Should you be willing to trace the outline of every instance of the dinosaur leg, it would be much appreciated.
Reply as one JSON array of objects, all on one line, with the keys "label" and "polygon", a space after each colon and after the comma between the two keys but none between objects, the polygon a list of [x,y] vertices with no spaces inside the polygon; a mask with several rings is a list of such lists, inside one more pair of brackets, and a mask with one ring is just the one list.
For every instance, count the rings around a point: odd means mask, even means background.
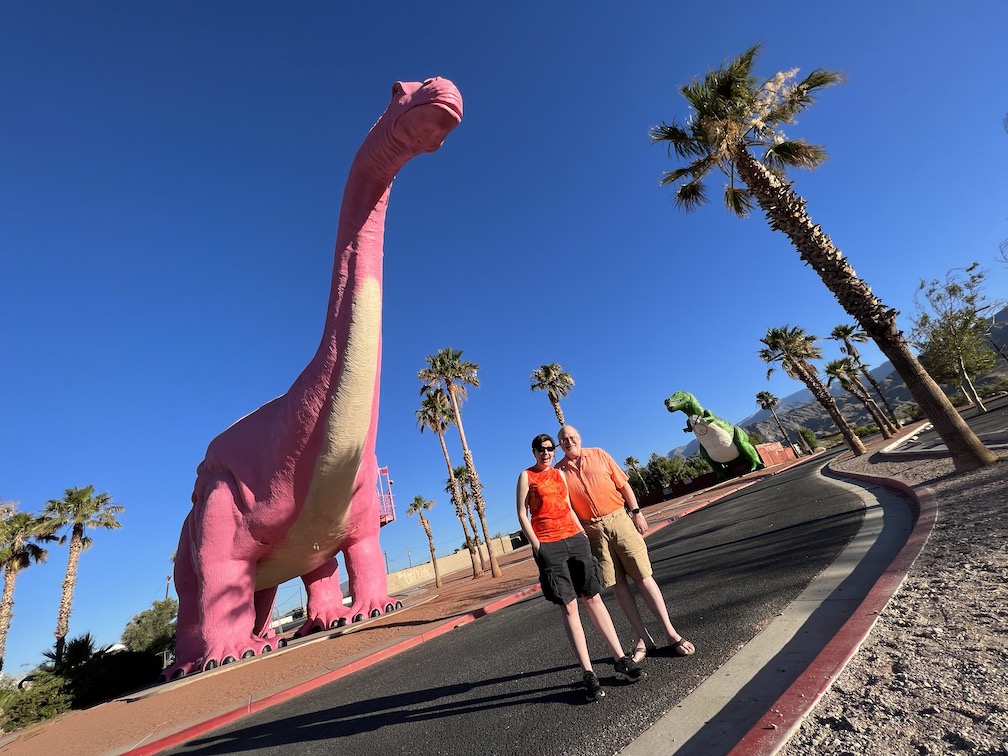
[{"label": "dinosaur leg", "polygon": [[242,519],[232,479],[228,476],[208,482],[205,503],[193,511],[203,516],[191,529],[194,546],[194,564],[199,586],[199,610],[202,620],[200,628],[202,646],[198,669],[205,670],[263,652],[271,644],[254,633],[256,622],[255,590],[256,544],[251,541]]},{"label": "dinosaur leg", "polygon": [[[276,633],[272,626],[272,618],[277,588],[275,586],[271,588],[261,589],[254,594],[254,601],[256,616],[253,634],[270,641],[276,637]],[[271,649],[264,647],[263,652]]]},{"label": "dinosaur leg", "polygon": [[183,526],[175,558],[174,569],[174,580],[179,602],[178,615],[176,623],[175,663],[163,670],[162,679],[166,681],[180,677],[193,671],[202,654],[202,643],[199,631],[200,621],[198,599],[198,584],[192,562],[191,541],[189,532],[191,512]]},{"label": "dinosaur leg", "polygon": [[334,558],[302,577],[307,593],[306,620],[293,637],[300,637],[346,624],[345,611],[339,577],[338,561]]},{"label": "dinosaur leg", "polygon": [[402,607],[402,603],[388,597],[385,564],[379,543],[377,517],[373,529],[356,537],[350,537],[341,549],[344,555],[349,583],[349,591],[353,600],[347,613],[355,623],[367,617],[375,617]]}]

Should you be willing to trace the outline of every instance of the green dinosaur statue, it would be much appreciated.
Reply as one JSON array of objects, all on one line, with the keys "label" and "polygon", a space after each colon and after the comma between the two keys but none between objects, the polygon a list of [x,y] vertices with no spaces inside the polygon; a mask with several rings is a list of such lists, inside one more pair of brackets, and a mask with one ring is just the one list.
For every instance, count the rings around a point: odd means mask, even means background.
[{"label": "green dinosaur statue", "polygon": [[751,472],[765,467],[756,450],[750,442],[747,433],[742,429],[716,416],[701,406],[695,396],[688,392],[678,391],[664,401],[668,412],[682,411],[687,417],[687,424],[683,432],[693,432],[698,440],[701,455],[712,467],[719,481],[727,480],[731,468],[748,463],[749,469],[744,472]]}]

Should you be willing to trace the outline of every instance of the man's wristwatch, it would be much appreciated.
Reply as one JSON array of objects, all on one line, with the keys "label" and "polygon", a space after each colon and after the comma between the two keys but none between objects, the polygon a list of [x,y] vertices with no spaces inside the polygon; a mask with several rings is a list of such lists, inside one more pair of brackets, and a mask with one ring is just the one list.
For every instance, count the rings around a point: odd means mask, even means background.
[{"label": "man's wristwatch", "polygon": [[641,512],[639,507],[630,510],[629,514],[632,516],[637,514]]}]

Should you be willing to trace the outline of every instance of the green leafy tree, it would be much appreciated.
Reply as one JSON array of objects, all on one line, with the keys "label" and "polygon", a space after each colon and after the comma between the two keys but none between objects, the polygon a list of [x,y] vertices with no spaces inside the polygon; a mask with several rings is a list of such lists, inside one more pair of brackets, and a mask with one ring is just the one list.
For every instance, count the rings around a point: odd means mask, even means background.
[{"label": "green leafy tree", "polygon": [[571,375],[563,370],[562,366],[557,363],[550,363],[535,370],[530,377],[532,391],[546,391],[549,400],[561,427],[565,424],[564,416],[560,403],[560,399],[566,397],[574,386],[574,381]]},{"label": "green leafy tree", "polygon": [[410,516],[416,514],[423,529],[428,539],[431,558],[435,576],[435,584],[437,588],[442,588],[443,584],[439,569],[434,543],[431,525],[429,520],[424,514],[424,510],[430,510],[436,503],[432,500],[426,500],[422,496],[416,495],[408,507],[406,513]]},{"label": "green leafy tree", "polygon": [[763,211],[771,228],[787,235],[803,262],[812,267],[846,312],[850,314],[892,363],[950,451],[957,472],[994,463],[999,458],[981,442],[912,353],[904,335],[896,325],[897,311],[879,300],[865,281],[861,280],[828,235],[809,216],[805,200],[793,190],[793,182],[785,175],[788,168],[816,168],[827,159],[824,147],[785,137],[782,129],[813,103],[820,91],[844,80],[839,73],[818,69],[796,82],[796,70],[780,72],[762,82],[751,73],[759,49],[758,45],[680,89],[692,111],[684,125],[664,123],[650,131],[653,141],[668,145],[669,151],[689,164],[666,173],[660,184],[675,187],[674,202],[689,212],[708,201],[704,181],[713,170],[728,176],[723,198],[727,210],[743,218],[758,206]]},{"label": "green leafy tree", "polygon": [[[84,488],[67,488],[63,499],[49,501],[45,508],[45,516],[56,521],[58,529],[70,528],[68,564],[63,583],[55,632],[57,656],[62,653],[69,627],[69,618],[77,577],[78,564],[81,553],[90,547],[92,540],[87,534],[88,529],[119,529],[121,525],[116,518],[125,508],[113,503],[108,493],[95,494],[95,488],[90,485]],[[65,536],[59,540],[61,544],[66,540]]]},{"label": "green leafy tree", "polygon": [[175,599],[155,600],[150,608],[134,615],[124,629],[121,636],[121,641],[130,651],[147,652],[163,655],[173,650],[175,642],[175,622],[178,612],[178,603]]},{"label": "green leafy tree", "polygon": [[801,437],[809,452],[813,454],[819,443],[815,432],[805,426],[798,426],[797,431],[798,435]]},{"label": "green leafy tree", "polygon": [[469,551],[472,563],[473,580],[481,575],[481,555],[477,556],[478,553],[466,522],[462,496],[444,437],[448,427],[453,423],[451,406],[444,391],[438,388],[425,392],[422,396],[420,409],[416,410],[417,424],[422,434],[425,429],[431,429],[438,437],[448,471],[449,492],[466,539],[466,547]]},{"label": "green leafy tree", "polygon": [[859,330],[857,326],[852,324],[841,324],[834,327],[828,338],[841,342],[841,352],[851,358],[854,362],[857,370],[870,384],[885,408],[893,425],[898,429],[902,425],[895,411],[886,398],[881,387],[868,368],[862,361],[855,343],[867,343],[869,337],[863,330]]},{"label": "green leafy tree", "polygon": [[461,404],[467,396],[467,386],[479,387],[478,369],[479,364],[462,360],[462,350],[455,350],[447,347],[432,355],[428,355],[426,359],[428,366],[417,373],[422,385],[421,394],[437,388],[443,389],[451,404],[454,423],[457,429],[463,451],[463,458],[470,477],[470,483],[485,542],[487,542],[492,575],[496,578],[503,575],[493,551],[489,546],[488,529],[486,521],[486,506],[482,492],[482,487],[465,434],[460,411]]},{"label": "green leafy tree", "polygon": [[985,274],[977,262],[966,268],[954,268],[947,273],[944,282],[934,279],[929,282],[921,280],[915,295],[916,314],[913,319],[912,341],[921,349],[921,360],[936,381],[951,385],[959,384],[967,397],[982,414],[987,410],[973,384],[973,378],[979,373],[993,367],[996,361],[996,354],[986,346],[985,333],[988,325],[984,312],[988,310],[982,290]]},{"label": "green leafy tree", "polygon": [[[780,363],[783,370],[792,379],[800,380],[807,387],[814,397],[826,410],[840,431],[854,455],[863,455],[867,450],[843,416],[811,361],[821,359],[821,350],[815,345],[816,337],[806,333],[802,328],[787,326],[779,328],[769,328],[765,337],[760,340],[765,346],[758,354],[762,360],[768,363]],[[774,371],[772,366],[767,372],[768,380]]]},{"label": "green leafy tree", "polygon": [[856,364],[850,356],[831,360],[824,365],[824,372],[828,378],[827,388],[836,380],[850,394],[864,405],[885,439],[891,438],[896,431],[895,427],[872,398],[863,384],[859,381],[859,372]]},{"label": "green leafy tree", "polygon": [[14,592],[17,578],[20,572],[33,564],[45,563],[49,552],[41,544],[57,541],[58,524],[51,519],[13,510],[10,506],[5,506],[0,521],[0,564],[3,570],[4,581],[2,595],[0,599],[0,670],[2,670],[6,641],[13,616]]},{"label": "green leafy tree", "polygon": [[73,699],[69,681],[61,676],[45,670],[34,673],[30,685],[21,690],[4,706],[2,718],[2,729],[8,732],[22,728],[34,723],[47,720],[70,710]]}]

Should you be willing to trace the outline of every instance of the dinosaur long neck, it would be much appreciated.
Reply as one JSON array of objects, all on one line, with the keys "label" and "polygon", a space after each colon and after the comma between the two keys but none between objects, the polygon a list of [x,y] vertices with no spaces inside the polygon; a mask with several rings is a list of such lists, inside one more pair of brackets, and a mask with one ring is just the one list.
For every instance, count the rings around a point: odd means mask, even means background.
[{"label": "dinosaur long neck", "polygon": [[382,294],[382,269],[384,226],[388,197],[395,170],[377,170],[362,148],[351,167],[341,206],[330,295],[322,339],[317,352],[292,389],[295,404],[314,417],[303,418],[312,429],[311,437],[304,439],[313,453],[317,449],[309,499],[318,501],[349,492],[362,462],[373,458],[378,411]]}]

